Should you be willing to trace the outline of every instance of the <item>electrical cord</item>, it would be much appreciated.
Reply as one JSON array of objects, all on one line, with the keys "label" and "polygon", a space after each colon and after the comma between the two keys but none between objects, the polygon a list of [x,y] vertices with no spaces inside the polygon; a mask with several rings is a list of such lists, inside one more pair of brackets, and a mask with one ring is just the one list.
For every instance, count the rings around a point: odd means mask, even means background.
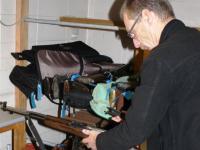
[{"label": "electrical cord", "polygon": [[9,24],[6,23],[1,20],[0,19],[0,23],[2,26],[9,27],[13,26],[21,22],[23,20],[21,19],[13,23]]}]

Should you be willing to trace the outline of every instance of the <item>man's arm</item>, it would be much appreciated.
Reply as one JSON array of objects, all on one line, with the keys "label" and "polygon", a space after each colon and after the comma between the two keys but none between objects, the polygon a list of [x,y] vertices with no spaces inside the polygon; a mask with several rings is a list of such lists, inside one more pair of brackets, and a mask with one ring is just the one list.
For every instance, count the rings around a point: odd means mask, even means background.
[{"label": "man's arm", "polygon": [[170,99],[169,97],[170,93],[171,81],[171,74],[167,65],[161,63],[157,61],[150,60],[144,64],[143,69],[141,73],[141,86],[137,87],[135,92],[132,104],[129,109],[126,115],[125,119],[121,124],[114,128],[106,132],[102,133],[97,136],[97,140],[96,142],[98,150],[104,150],[113,149],[118,150],[127,149],[135,145],[143,143],[146,138],[150,136],[153,131],[158,125],[161,119],[162,119],[166,112],[170,103]]}]

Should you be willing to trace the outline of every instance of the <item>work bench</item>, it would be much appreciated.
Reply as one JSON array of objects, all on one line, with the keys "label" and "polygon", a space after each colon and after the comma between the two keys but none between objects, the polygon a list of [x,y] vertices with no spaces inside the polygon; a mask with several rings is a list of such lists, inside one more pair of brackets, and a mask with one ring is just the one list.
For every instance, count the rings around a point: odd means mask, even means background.
[{"label": "work bench", "polygon": [[0,111],[0,133],[6,132],[8,131],[12,131],[12,150],[23,150],[25,147],[25,142],[24,131],[25,125],[24,127],[25,118],[22,116],[15,114],[9,114],[9,112],[5,112],[1,110]]}]

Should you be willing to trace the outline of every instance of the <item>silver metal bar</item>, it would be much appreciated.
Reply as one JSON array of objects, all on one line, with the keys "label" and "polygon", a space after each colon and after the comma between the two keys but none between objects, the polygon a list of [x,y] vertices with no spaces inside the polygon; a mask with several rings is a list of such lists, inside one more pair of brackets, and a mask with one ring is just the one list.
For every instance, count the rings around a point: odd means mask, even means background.
[{"label": "silver metal bar", "polygon": [[40,19],[33,18],[26,17],[28,18],[24,18],[24,20],[25,22],[38,23],[42,24],[57,25],[69,27],[85,28],[90,29],[105,30],[113,31],[124,30],[124,29],[125,28],[116,26],[102,25],[90,24],[78,23],[68,22],[64,22],[57,20]]}]

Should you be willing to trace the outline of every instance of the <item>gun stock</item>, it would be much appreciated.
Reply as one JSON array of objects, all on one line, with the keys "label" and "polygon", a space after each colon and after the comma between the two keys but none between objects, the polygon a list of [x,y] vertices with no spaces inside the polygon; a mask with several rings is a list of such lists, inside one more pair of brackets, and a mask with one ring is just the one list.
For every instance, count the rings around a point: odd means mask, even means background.
[{"label": "gun stock", "polygon": [[74,121],[75,122],[77,123],[75,124],[79,124],[79,127],[74,125],[73,122],[73,121],[70,121],[66,119],[63,119],[52,116],[46,115],[44,119],[40,120],[37,120],[39,124],[44,126],[61,132],[68,133],[69,133],[76,136],[83,138],[87,137],[88,136],[82,133],[82,129],[87,127],[88,126],[84,124],[79,122]]}]

